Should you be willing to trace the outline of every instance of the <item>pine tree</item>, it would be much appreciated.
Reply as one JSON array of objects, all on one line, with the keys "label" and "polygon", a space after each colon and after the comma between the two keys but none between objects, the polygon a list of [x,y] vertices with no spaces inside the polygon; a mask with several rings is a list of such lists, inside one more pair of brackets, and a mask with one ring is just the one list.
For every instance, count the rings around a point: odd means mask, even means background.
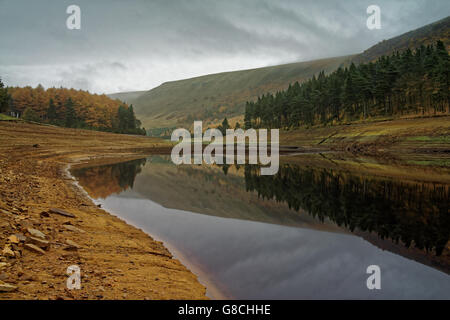
[{"label": "pine tree", "polygon": [[9,107],[10,96],[9,96],[7,88],[6,89],[1,79],[0,77],[0,112],[7,112]]},{"label": "pine tree", "polygon": [[230,128],[229,122],[228,122],[227,118],[224,118],[223,123],[222,121],[222,126],[225,130]]},{"label": "pine tree", "polygon": [[253,104],[248,102],[246,104],[245,110],[244,121],[244,125],[245,129],[250,129],[252,126],[252,120],[251,109]]},{"label": "pine tree", "polygon": [[128,130],[132,131],[136,129],[136,118],[134,112],[133,107],[131,104],[127,111],[127,118],[126,120],[127,124],[126,126]]},{"label": "pine tree", "polygon": [[[401,53],[395,52],[389,56],[382,56],[375,62],[357,65],[352,63],[348,68],[341,68],[328,75],[322,72],[301,84],[297,83],[280,92],[264,94],[258,98],[256,102],[247,102],[244,117],[245,128],[274,128],[285,128],[333,123],[342,119],[353,120],[366,119],[371,117],[398,116],[412,113],[433,114],[450,112],[450,60],[449,55],[443,42],[439,40],[436,45],[422,46],[413,51],[408,49]],[[224,123],[219,128],[224,129]]]},{"label": "pine tree", "polygon": [[120,105],[118,109],[118,116],[117,114],[118,120],[118,129],[119,133],[125,133],[127,129],[128,121],[128,114],[127,110],[124,106]]},{"label": "pine tree", "polygon": [[221,131],[224,136],[226,135],[226,130],[231,128],[230,127],[230,126],[228,121],[226,117],[222,122],[221,126],[220,124],[218,128]]},{"label": "pine tree", "polygon": [[76,127],[76,122],[77,118],[74,107],[74,104],[71,98],[69,98],[66,100],[65,107],[65,126],[70,128],[71,127]]},{"label": "pine tree", "polygon": [[441,102],[441,106],[439,111],[444,112],[446,111],[446,107],[450,109],[450,58],[448,53],[443,42],[438,40],[436,47],[436,54],[438,58],[438,63],[436,66],[436,78],[438,85],[438,97]]},{"label": "pine tree", "polygon": [[56,107],[55,107],[53,99],[50,99],[49,102],[49,106],[47,110],[47,118],[50,123],[54,124],[56,120],[57,115],[56,112]]}]

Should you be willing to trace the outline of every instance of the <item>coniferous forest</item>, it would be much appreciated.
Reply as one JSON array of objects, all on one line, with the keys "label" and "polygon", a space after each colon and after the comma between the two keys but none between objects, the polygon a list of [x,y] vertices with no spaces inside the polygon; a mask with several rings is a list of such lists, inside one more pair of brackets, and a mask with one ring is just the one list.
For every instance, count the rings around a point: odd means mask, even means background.
[{"label": "coniferous forest", "polygon": [[53,88],[45,89],[40,85],[35,88],[29,86],[25,87],[5,87],[0,79],[0,111],[25,120],[50,124],[72,128],[79,128],[120,133],[146,135],[145,129],[141,128],[141,123],[136,117],[132,105],[129,106],[121,101],[111,99],[105,95],[92,94],[86,91],[80,90],[61,88]]},{"label": "coniferous forest", "polygon": [[307,81],[290,85],[288,89],[274,94],[268,93],[258,98],[256,102],[247,102],[244,119],[246,128],[292,128],[322,124],[327,125],[373,118],[392,118],[410,115],[427,116],[449,113],[449,84],[450,62],[449,55],[443,42],[437,41],[436,45],[422,46],[413,51],[409,49],[402,52],[397,52],[389,56],[382,56],[377,61],[358,65],[352,64],[348,67],[341,67],[333,73],[327,75],[323,72]]}]

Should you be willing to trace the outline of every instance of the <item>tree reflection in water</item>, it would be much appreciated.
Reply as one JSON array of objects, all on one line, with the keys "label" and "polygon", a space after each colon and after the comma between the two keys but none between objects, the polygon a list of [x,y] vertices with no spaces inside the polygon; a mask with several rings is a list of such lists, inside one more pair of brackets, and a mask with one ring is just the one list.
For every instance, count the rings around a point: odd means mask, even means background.
[{"label": "tree reflection in water", "polygon": [[304,168],[290,164],[281,166],[277,175],[271,176],[260,176],[258,166],[246,165],[245,170],[245,179],[247,191],[256,191],[260,197],[285,202],[292,208],[296,210],[303,209],[322,220],[328,218],[340,226],[344,226],[352,231],[359,230],[363,231],[374,232],[382,239],[391,239],[397,243],[401,241],[407,248],[414,244],[417,248],[435,252],[437,256],[441,255],[449,239],[450,233],[450,218],[448,202],[449,196],[449,186],[445,184],[410,182],[376,178],[360,177],[327,169],[320,169]]},{"label": "tree reflection in water", "polygon": [[[281,165],[278,174],[271,176],[261,176],[259,165],[242,165],[245,169],[245,186],[247,192],[256,192],[260,197],[286,203],[292,209],[298,211],[302,209],[321,221],[328,219],[335,223],[352,231],[374,232],[379,238],[390,240],[408,247],[414,246],[440,256],[450,238],[449,189],[449,184],[403,181],[396,179],[357,176],[349,173],[330,169],[306,167],[289,164]],[[146,159],[139,159],[116,164],[76,169],[72,171],[84,188],[97,200],[133,187],[135,179],[146,163]],[[154,156],[147,163],[169,166],[174,166],[168,158]],[[195,179],[205,180],[210,179],[209,171],[196,170]],[[221,165],[222,173],[226,176],[231,165]],[[234,184],[236,180],[228,179],[226,184]]]},{"label": "tree reflection in water", "polygon": [[77,177],[80,184],[94,199],[105,198],[112,194],[116,194],[133,187],[136,176],[140,173],[146,162],[146,158],[119,163],[89,167],[79,168],[75,168],[71,170],[72,174]]}]

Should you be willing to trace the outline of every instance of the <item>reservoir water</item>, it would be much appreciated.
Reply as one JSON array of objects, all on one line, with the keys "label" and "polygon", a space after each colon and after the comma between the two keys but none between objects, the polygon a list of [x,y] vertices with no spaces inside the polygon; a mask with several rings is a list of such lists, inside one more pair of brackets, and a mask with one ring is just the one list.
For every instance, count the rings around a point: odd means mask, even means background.
[{"label": "reservoir water", "polygon": [[[354,175],[330,169],[281,163],[279,173],[274,176],[260,176],[258,167],[253,165],[193,166],[174,166],[168,156],[151,156],[146,158],[113,164],[71,169],[79,183],[95,201],[102,204],[105,209],[166,243],[177,258],[200,276],[200,280],[207,286],[209,295],[214,298],[219,297],[211,287],[218,289],[224,296],[239,299],[450,299],[450,281],[448,261],[448,244],[450,232],[449,185]],[[381,273],[381,290],[367,288],[367,268],[372,265],[379,266]]]}]

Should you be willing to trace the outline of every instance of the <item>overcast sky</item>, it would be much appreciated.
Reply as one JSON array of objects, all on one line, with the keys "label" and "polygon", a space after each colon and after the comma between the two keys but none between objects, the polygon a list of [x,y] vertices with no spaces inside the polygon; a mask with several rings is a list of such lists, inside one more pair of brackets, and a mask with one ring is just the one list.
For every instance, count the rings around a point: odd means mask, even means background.
[{"label": "overcast sky", "polygon": [[[8,86],[36,85],[73,87],[99,93],[107,93],[138,90],[147,90],[167,81],[182,79],[207,74],[343,55],[361,52],[376,43],[446,17],[450,12],[450,0],[286,0],[140,0],[88,0],[84,1],[46,0],[35,1],[23,0],[0,0],[0,76]],[[66,26],[66,7],[76,3],[81,9],[81,30],[69,30]],[[371,3],[381,7],[381,30],[369,30],[366,26],[367,15],[366,10]]]}]

